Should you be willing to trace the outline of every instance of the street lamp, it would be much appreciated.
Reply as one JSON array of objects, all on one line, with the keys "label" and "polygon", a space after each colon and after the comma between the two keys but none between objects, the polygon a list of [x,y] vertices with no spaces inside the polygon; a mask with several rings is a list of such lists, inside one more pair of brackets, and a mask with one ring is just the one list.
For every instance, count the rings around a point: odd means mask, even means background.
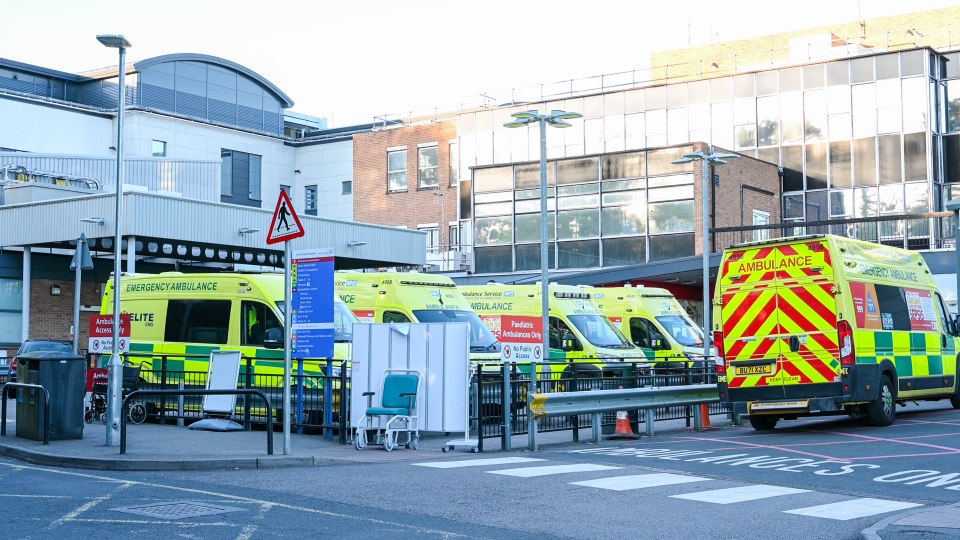
[{"label": "street lamp", "polygon": [[548,231],[547,186],[546,156],[547,152],[546,137],[546,125],[561,128],[572,127],[566,120],[581,118],[581,113],[553,110],[548,114],[540,114],[536,109],[523,112],[516,112],[511,115],[515,120],[505,123],[503,127],[512,128],[525,127],[535,122],[539,122],[540,148],[540,199],[541,221],[541,284],[542,306],[542,328],[543,348],[542,358],[547,358],[549,353],[549,309],[548,244],[549,240]]},{"label": "street lamp", "polygon": [[112,352],[108,366],[108,386],[106,446],[119,446],[122,382],[122,364],[119,353],[121,277],[122,207],[123,165],[123,134],[125,99],[125,50],[133,45],[122,35],[98,35],[97,40],[106,47],[119,49],[118,90],[118,110],[116,152],[115,229],[114,239],[113,304]]},{"label": "street lamp", "polygon": [[709,260],[710,252],[708,209],[710,179],[712,179],[711,166],[715,164],[725,164],[725,159],[741,157],[737,154],[711,151],[710,153],[699,151],[685,154],[681,159],[672,161],[673,164],[687,164],[698,160],[702,162],[702,241],[703,303],[704,357],[705,361],[712,356],[711,339],[711,320],[712,312],[710,300]]}]

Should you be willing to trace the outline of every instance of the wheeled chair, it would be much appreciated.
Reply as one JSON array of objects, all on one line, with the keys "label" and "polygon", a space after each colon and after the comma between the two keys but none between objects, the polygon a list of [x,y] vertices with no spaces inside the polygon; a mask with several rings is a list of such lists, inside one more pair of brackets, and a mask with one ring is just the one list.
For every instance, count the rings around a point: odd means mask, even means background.
[{"label": "wheeled chair", "polygon": [[[359,451],[367,445],[367,430],[377,429],[376,444],[382,444],[389,453],[399,444],[398,438],[401,431],[406,433],[405,447],[415,449],[419,447],[419,412],[417,408],[417,400],[420,389],[420,374],[418,370],[395,369],[387,369],[381,383],[380,406],[374,407],[372,403],[375,392],[363,392],[363,396],[367,397],[367,408],[363,417],[358,421],[354,438],[354,445]],[[372,425],[375,418],[376,426]]]},{"label": "wheeled chair", "polygon": [[[106,423],[108,385],[108,375],[94,375],[90,402],[90,406],[86,409],[84,418],[87,423],[92,423],[98,419],[102,422]],[[141,366],[124,365],[122,379],[122,395],[121,399],[125,399],[128,394],[138,389],[139,377]],[[129,407],[127,413],[128,419],[131,423],[140,424],[146,420],[146,410],[143,404],[135,403]]]}]

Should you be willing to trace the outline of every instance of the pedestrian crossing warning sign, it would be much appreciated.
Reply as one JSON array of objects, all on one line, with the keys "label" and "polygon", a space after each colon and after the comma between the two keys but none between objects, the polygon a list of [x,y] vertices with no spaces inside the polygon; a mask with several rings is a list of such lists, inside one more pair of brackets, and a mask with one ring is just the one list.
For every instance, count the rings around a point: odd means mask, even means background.
[{"label": "pedestrian crossing warning sign", "polygon": [[269,231],[267,236],[266,243],[271,244],[287,241],[304,236],[305,232],[302,224],[294,209],[291,201],[285,190],[281,189],[276,208],[274,212]]}]

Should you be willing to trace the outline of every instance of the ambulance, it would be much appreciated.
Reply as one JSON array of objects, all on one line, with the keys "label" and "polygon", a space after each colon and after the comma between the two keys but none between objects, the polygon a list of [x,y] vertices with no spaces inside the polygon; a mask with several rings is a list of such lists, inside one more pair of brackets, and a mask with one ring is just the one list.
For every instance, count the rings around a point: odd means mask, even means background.
[{"label": "ambulance", "polygon": [[702,365],[704,358],[703,330],[691,319],[672,293],[665,289],[649,287],[589,287],[581,286],[581,290],[590,293],[592,301],[609,320],[616,326],[659,367],[676,368],[686,365]]},{"label": "ambulance", "polygon": [[335,292],[362,322],[389,323],[441,323],[464,322],[470,326],[470,359],[479,362],[500,360],[500,343],[471,308],[451,279],[445,276],[412,272],[384,272],[370,273],[341,271],[335,273]]},{"label": "ambulance", "polygon": [[[577,373],[599,377],[603,371],[609,374],[621,374],[629,368],[628,362],[643,362],[642,369],[648,368],[647,356],[630,342],[599,310],[590,300],[590,294],[577,287],[551,284],[549,288],[550,332],[550,350],[545,361],[562,364],[577,363]],[[520,285],[489,284],[485,285],[458,287],[473,309],[497,336],[501,329],[501,317],[505,315],[536,317],[542,316],[542,288],[540,284]],[[563,371],[565,367],[553,371]]]},{"label": "ambulance", "polygon": [[885,426],[893,423],[898,402],[949,399],[954,408],[960,408],[957,380],[958,354],[957,320],[950,318],[942,295],[920,253],[832,235],[814,235],[785,238],[737,245],[725,250],[717,278],[713,323],[720,397],[739,416],[747,415],[756,430],[772,430],[779,420],[808,416],[846,414],[856,418],[865,417],[871,425]]},{"label": "ambulance", "polygon": [[[167,359],[167,370],[174,373],[188,371],[207,373],[209,354],[211,350],[240,350],[243,356],[252,358],[254,375],[282,375],[284,360],[282,332],[270,332],[275,339],[267,335],[270,329],[283,329],[283,313],[285,308],[284,275],[277,273],[195,273],[166,272],[158,274],[124,274],[121,280],[122,293],[120,303],[121,313],[129,313],[131,318],[130,361],[152,372],[143,376],[148,382],[161,368],[159,363],[164,355]],[[358,320],[338,298],[334,298],[334,360],[349,360],[353,323]],[[101,310],[103,314],[113,313],[113,279],[106,283]],[[304,374],[320,374],[321,364],[319,360],[304,362]]]}]

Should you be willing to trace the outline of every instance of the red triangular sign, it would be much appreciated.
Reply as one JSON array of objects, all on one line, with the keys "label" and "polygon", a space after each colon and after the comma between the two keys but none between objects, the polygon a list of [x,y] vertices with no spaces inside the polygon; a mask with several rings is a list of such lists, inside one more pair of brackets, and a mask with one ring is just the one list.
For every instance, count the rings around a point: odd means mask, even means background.
[{"label": "red triangular sign", "polygon": [[305,236],[304,228],[294,208],[290,199],[285,190],[281,189],[271,223],[266,242],[268,244],[273,244],[286,241]]}]

